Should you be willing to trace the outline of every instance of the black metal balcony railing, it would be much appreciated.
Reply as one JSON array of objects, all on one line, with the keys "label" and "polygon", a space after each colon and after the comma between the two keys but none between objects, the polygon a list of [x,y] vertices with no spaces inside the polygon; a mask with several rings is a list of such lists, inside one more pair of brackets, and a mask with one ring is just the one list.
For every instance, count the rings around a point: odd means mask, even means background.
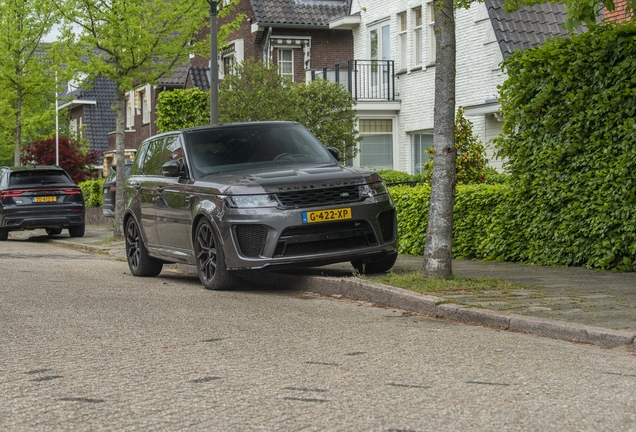
[{"label": "black metal balcony railing", "polygon": [[312,70],[309,79],[313,81],[319,78],[342,84],[352,95],[356,101],[366,100],[369,101],[395,101],[395,80],[394,61],[390,60],[351,60],[336,64],[331,68],[324,68],[321,70]]}]

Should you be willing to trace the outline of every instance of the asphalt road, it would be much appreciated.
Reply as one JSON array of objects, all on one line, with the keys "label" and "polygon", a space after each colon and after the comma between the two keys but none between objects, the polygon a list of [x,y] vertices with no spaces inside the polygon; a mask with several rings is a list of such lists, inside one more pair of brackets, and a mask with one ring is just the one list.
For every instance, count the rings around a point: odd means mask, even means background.
[{"label": "asphalt road", "polygon": [[194,277],[169,271],[150,279],[132,277],[124,261],[35,241],[11,240],[0,244],[0,430],[234,430],[417,431],[440,430],[636,430],[636,356],[625,348],[613,350],[438,320],[342,299],[301,292],[244,285],[235,292],[206,292]]}]

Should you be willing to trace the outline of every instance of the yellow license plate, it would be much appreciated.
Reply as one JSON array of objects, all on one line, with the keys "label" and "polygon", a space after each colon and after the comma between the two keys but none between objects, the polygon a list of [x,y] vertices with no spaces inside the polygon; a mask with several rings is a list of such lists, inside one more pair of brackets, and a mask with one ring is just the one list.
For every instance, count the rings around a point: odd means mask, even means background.
[{"label": "yellow license plate", "polygon": [[339,209],[322,210],[318,211],[302,212],[302,219],[303,223],[311,223],[332,221],[339,220],[351,219],[352,215],[350,208],[337,208]]},{"label": "yellow license plate", "polygon": [[57,198],[56,196],[38,196],[40,197],[35,197],[33,198],[33,202],[38,203],[52,202],[56,202]]}]

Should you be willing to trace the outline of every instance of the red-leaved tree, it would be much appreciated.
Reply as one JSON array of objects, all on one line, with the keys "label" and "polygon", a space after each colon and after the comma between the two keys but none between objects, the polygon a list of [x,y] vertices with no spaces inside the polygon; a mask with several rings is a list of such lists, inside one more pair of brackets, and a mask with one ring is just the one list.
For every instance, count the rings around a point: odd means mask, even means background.
[{"label": "red-leaved tree", "polygon": [[[93,165],[99,160],[100,152],[93,150],[86,150],[78,141],[65,137],[59,137],[59,164],[71,177],[75,183],[79,183],[91,177]],[[44,140],[37,140],[24,146],[21,161],[21,165],[55,165],[56,159],[56,149],[55,138]]]}]

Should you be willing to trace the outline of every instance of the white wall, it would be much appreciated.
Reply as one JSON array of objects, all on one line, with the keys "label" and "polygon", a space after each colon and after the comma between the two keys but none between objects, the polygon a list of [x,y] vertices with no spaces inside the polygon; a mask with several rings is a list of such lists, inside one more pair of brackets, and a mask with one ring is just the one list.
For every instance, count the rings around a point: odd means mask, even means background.
[{"label": "white wall", "polygon": [[[391,26],[391,59],[399,63],[398,14],[406,11],[409,29],[407,39],[407,73],[396,76],[396,98],[401,100],[401,106],[395,117],[394,134],[394,168],[403,171],[411,172],[411,148],[409,132],[431,130],[433,126],[433,115],[435,67],[424,67],[420,70],[412,70],[413,35],[411,31],[412,9],[418,6],[422,6],[423,16],[424,47],[426,46],[427,2],[421,0],[409,1],[361,0],[352,4],[351,14],[361,13],[361,25],[354,30],[354,59],[368,59],[368,26],[388,18]],[[469,10],[461,9],[456,12],[457,56],[456,99],[457,106],[479,105],[498,96],[497,86],[503,82],[504,76],[499,68],[502,58],[484,3],[474,3]],[[485,144],[498,133],[502,124],[489,115],[467,117],[473,123],[474,131]],[[373,112],[366,111],[358,113],[364,117],[372,116]],[[501,164],[495,161],[492,165],[499,168]],[[489,159],[492,159],[492,149],[489,148]],[[424,52],[424,66],[428,63]],[[360,11],[360,6],[366,7],[364,11]]]}]

